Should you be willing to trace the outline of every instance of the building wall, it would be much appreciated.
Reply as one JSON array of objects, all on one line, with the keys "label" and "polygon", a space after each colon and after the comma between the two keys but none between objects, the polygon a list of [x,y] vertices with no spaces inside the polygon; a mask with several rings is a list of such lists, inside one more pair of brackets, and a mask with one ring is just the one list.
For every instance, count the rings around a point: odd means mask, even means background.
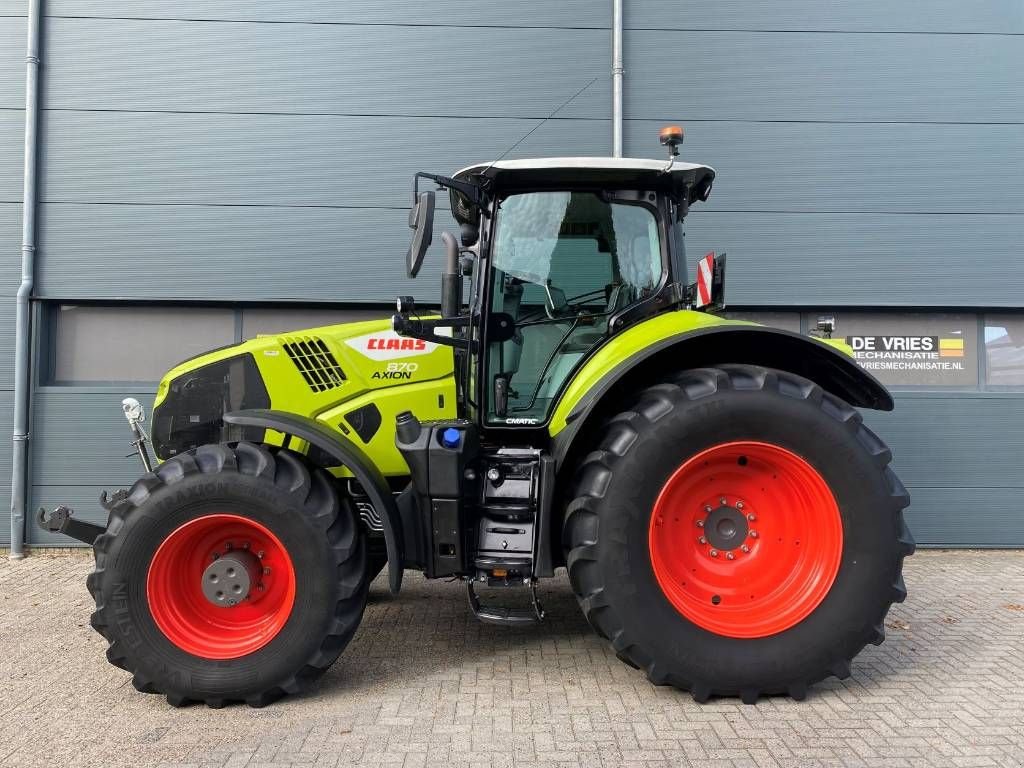
[{"label": "building wall", "polygon": [[[118,363],[127,350],[155,370],[187,355],[193,344],[301,322],[294,307],[315,304],[341,318],[402,293],[435,298],[438,251],[415,285],[403,277],[411,173],[417,170],[449,171],[502,153],[592,77],[598,80],[508,155],[607,154],[610,144],[610,3],[603,0],[420,3],[313,0],[136,0],[45,0],[36,380],[32,452],[32,506],[64,502],[93,517],[99,489],[129,482],[137,472],[117,405],[126,393],[149,400],[154,382]],[[1024,476],[1012,463],[1024,440],[1024,387],[988,388],[983,350],[986,309],[1024,310],[1024,180],[1024,94],[1019,86],[1024,8],[1014,0],[912,2],[787,0],[769,5],[748,0],[680,3],[676,0],[626,0],[625,154],[660,157],[655,134],[666,121],[685,124],[684,157],[716,166],[719,181],[709,205],[694,207],[686,233],[691,253],[729,251],[729,301],[747,310],[776,310],[805,328],[818,309],[967,309],[975,320],[979,374],[971,386],[911,388],[898,394],[897,412],[867,416],[895,449],[897,468],[914,494],[910,523],[924,543],[1024,544],[1024,517],[1015,512]],[[0,280],[9,287],[0,309],[12,319],[19,266],[25,2],[0,0],[0,248]],[[0,332],[0,407],[9,421],[12,331]],[[0,477],[9,476],[9,445],[0,443]],[[5,496],[0,511],[0,542],[8,533]],[[54,540],[29,530],[36,544]]]}]

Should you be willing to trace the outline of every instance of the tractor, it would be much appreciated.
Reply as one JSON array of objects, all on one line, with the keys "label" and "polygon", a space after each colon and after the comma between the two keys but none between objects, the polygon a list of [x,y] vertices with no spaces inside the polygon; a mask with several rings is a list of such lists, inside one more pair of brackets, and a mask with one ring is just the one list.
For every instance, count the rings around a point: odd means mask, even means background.
[{"label": "tractor", "polygon": [[96,605],[91,624],[108,642],[108,661],[130,673],[136,690],[164,695],[170,704],[244,702],[257,707],[304,689],[340,656],[361,623],[370,583],[382,570],[396,595],[407,571],[460,583],[477,618],[492,624],[523,627],[545,619],[537,584],[564,568],[585,618],[624,663],[703,702],[716,695],[750,702],[778,693],[802,700],[816,681],[850,676],[852,659],[869,643],[881,644],[888,608],[906,597],[901,564],[915,546],[902,515],[910,496],[890,467],[891,451],[864,423],[859,409],[892,410],[893,398],[829,332],[802,335],[724,316],[725,256],[706,255],[688,280],[683,224],[691,206],[709,199],[715,171],[677,158],[683,131],[672,125],[660,134],[668,158],[572,157],[502,160],[467,167],[451,175],[415,173],[406,269],[415,278],[431,243],[437,191],[447,192],[458,235],[441,234],[444,256],[439,307],[400,297],[393,317],[258,337],[178,363],[159,383],[149,423],[142,405],[129,398],[122,404],[145,472],[131,487],[100,495],[108,524],[87,523],[65,507],[39,512],[39,524],[93,545],[96,566],[86,582]]}]

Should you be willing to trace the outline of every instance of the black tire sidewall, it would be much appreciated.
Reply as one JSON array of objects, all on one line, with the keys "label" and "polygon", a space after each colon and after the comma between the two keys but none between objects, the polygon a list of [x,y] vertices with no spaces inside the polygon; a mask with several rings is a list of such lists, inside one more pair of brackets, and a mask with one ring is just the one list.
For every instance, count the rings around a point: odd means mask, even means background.
[{"label": "black tire sidewall", "polygon": [[[131,536],[117,535],[106,554],[102,592],[105,607],[112,613],[108,626],[132,661],[131,668],[141,677],[155,681],[163,692],[183,691],[195,698],[216,697],[243,698],[266,691],[295,674],[316,653],[329,631],[339,597],[338,564],[322,522],[305,511],[296,497],[266,479],[226,470],[216,475],[191,474],[170,485],[160,487],[130,516]],[[147,575],[152,558],[162,542],[180,526],[201,516],[229,512],[254,520],[269,529],[287,550],[294,570],[297,587],[293,608],[286,624],[269,643],[251,654],[231,660],[204,660],[177,647],[160,630],[153,619],[147,595]]]},{"label": "black tire sidewall", "polygon": [[[601,508],[597,556],[606,598],[629,633],[662,670],[681,680],[709,679],[725,690],[756,686],[763,691],[782,690],[794,680],[820,679],[836,657],[851,658],[864,646],[865,630],[881,621],[891,602],[891,588],[901,560],[894,533],[893,510],[883,474],[847,424],[828,416],[816,402],[771,391],[724,390],[693,401],[681,397],[664,417],[645,424],[626,456],[616,463]],[[742,439],[777,444],[803,457],[822,475],[836,498],[842,520],[843,544],[841,565],[829,593],[807,618],[784,632],[762,638],[740,639],[713,634],[688,620],[669,603],[653,574],[648,541],[649,522],[658,495],[670,475],[690,457],[711,446]]]}]

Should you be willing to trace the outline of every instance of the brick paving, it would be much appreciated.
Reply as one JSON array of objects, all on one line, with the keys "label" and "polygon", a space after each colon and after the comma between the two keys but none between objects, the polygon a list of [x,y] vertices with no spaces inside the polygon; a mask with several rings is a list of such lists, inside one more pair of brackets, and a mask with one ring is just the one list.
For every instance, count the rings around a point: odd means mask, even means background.
[{"label": "brick paving", "polygon": [[83,581],[91,563],[86,553],[36,554],[21,562],[0,561],[0,766],[69,765],[264,768],[275,766],[451,766],[455,768],[589,766],[813,766],[958,767],[1024,765],[1024,552],[931,552],[921,552],[907,561],[906,578],[911,597],[889,615],[886,644],[866,649],[854,664],[852,679],[820,683],[803,704],[776,697],[749,707],[731,699],[696,705],[687,694],[650,686],[641,674],[621,664],[583,622],[564,577],[542,587],[550,620],[536,628],[511,630],[481,625],[470,617],[459,585],[428,582],[411,573],[400,597],[391,597],[380,579],[374,584],[364,622],[347,652],[311,692],[256,711],[245,707],[172,709],[160,697],[136,693],[126,674],[104,661],[105,642],[88,627],[90,603]]}]

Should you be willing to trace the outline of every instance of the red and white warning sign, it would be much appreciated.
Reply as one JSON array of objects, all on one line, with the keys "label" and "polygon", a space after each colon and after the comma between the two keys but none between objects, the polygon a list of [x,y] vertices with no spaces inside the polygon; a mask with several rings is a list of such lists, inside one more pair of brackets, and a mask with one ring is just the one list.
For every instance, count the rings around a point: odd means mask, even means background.
[{"label": "red and white warning sign", "polygon": [[697,269],[696,292],[694,307],[700,308],[710,304],[712,300],[712,291],[715,261],[715,252],[709,252],[698,262]]}]

